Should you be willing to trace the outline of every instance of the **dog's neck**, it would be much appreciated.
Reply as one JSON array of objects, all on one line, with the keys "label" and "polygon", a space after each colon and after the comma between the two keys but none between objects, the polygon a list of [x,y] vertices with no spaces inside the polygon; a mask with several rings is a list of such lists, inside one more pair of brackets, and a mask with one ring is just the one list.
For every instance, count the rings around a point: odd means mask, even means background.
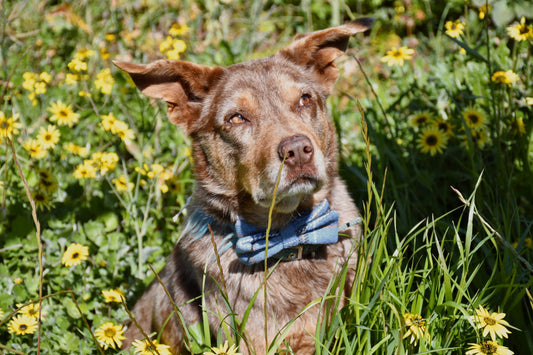
[{"label": "dog's neck", "polygon": [[310,210],[324,200],[329,199],[331,190],[328,185],[316,193],[304,196],[295,210],[290,212],[279,212],[274,209],[270,216],[270,207],[266,207],[259,205],[253,201],[252,197],[244,193],[236,196],[215,194],[211,193],[201,186],[197,186],[194,195],[194,199],[201,207],[207,213],[223,224],[234,224],[240,219],[244,219],[249,223],[261,227],[266,228],[270,221],[270,227],[278,229],[285,227],[290,220],[295,216],[300,215],[302,211]]}]

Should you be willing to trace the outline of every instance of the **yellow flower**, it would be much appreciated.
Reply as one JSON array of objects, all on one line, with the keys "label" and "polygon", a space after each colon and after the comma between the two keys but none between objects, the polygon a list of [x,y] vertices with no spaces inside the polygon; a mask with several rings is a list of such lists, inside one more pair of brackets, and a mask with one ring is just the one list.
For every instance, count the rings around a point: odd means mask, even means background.
[{"label": "yellow flower", "polygon": [[152,170],[147,173],[147,176],[151,179],[155,177],[164,171],[164,167],[160,164],[152,164],[151,168]]},{"label": "yellow flower", "polygon": [[412,55],[414,54],[414,50],[404,46],[398,48],[394,46],[391,50],[387,51],[386,55],[380,59],[382,62],[386,62],[389,67],[391,67],[395,65],[402,66],[404,65],[404,61],[412,59]]},{"label": "yellow flower", "polygon": [[94,166],[94,162],[91,160],[85,160],[83,163],[78,165],[75,170],[73,174],[76,179],[96,178],[97,174],[97,168]]},{"label": "yellow flower", "polygon": [[115,124],[117,120],[114,116],[113,113],[109,113],[108,115],[102,115],[102,120],[101,124],[104,130],[109,131],[113,132],[111,133],[116,133],[116,129]]},{"label": "yellow flower", "polygon": [[429,153],[432,157],[438,153],[442,153],[446,149],[448,137],[444,133],[438,129],[433,127],[427,127],[422,130],[420,135],[417,141],[417,146],[422,153]]},{"label": "yellow flower", "polygon": [[488,340],[480,344],[476,344],[470,343],[470,347],[466,354],[467,355],[510,355],[515,354],[511,350],[493,341]]},{"label": "yellow flower", "polygon": [[517,41],[524,41],[529,39],[533,39],[533,27],[525,23],[525,17],[522,17],[520,23],[507,27],[507,31],[510,37],[516,40]]},{"label": "yellow flower", "polygon": [[41,72],[39,76],[39,79],[44,82],[49,84],[52,78],[50,74],[46,72]]},{"label": "yellow flower", "polygon": [[8,329],[9,333],[19,335],[32,334],[38,329],[37,319],[23,314],[19,314],[10,321],[8,325]]},{"label": "yellow flower", "polygon": [[3,320],[4,315],[4,311],[0,308],[0,320]]},{"label": "yellow flower", "polygon": [[[39,318],[39,311],[40,307],[38,302],[36,302],[23,307],[18,312],[18,313],[37,319]],[[42,311],[41,312],[41,318],[44,318],[46,312]],[[17,304],[17,307],[21,307],[23,305],[21,304]]]},{"label": "yellow flower", "polygon": [[171,36],[167,36],[165,40],[161,42],[159,46],[160,52],[166,54],[167,58],[173,60],[177,60],[180,58],[180,54],[186,50],[186,44],[183,40],[179,39],[172,38]]},{"label": "yellow flower", "polygon": [[479,14],[479,19],[482,20],[485,18],[488,13],[492,10],[492,6],[489,4],[485,4],[478,8]]},{"label": "yellow flower", "polygon": [[40,190],[40,189],[31,193],[31,195],[37,209],[42,209],[47,208],[45,209],[50,209],[51,205],[50,204],[50,199],[46,191]]},{"label": "yellow flower", "polygon": [[453,128],[450,122],[447,121],[442,119],[440,119],[434,123],[434,127],[438,129],[443,133],[448,136],[454,135],[453,134]]},{"label": "yellow flower", "polygon": [[502,319],[505,317],[505,313],[495,313],[497,312],[490,313],[480,305],[476,311],[476,315],[471,317],[474,322],[477,323],[477,328],[483,330],[483,337],[490,333],[491,338],[494,342],[497,336],[501,338],[508,337],[507,333],[511,332],[504,327],[509,325],[509,323]]},{"label": "yellow flower", "polygon": [[482,130],[486,127],[487,123],[487,117],[484,111],[479,109],[479,110],[472,107],[467,107],[462,113],[464,119],[467,126],[472,130],[478,131]]},{"label": "yellow flower", "polygon": [[18,285],[22,283],[23,282],[22,278],[18,277],[15,277],[13,280],[14,283]]},{"label": "yellow flower", "polygon": [[38,168],[37,173],[39,177],[39,186],[47,193],[52,193],[57,190],[58,184],[57,179],[47,170],[43,169],[39,169]]},{"label": "yellow flower", "polygon": [[166,57],[171,60],[179,60],[180,58],[180,54],[184,52],[186,49],[186,45],[184,41],[179,39],[174,39],[172,45],[171,49],[165,52]]},{"label": "yellow flower", "polygon": [[70,70],[74,72],[86,71],[87,69],[87,63],[75,57],[67,65]]},{"label": "yellow flower", "polygon": [[106,60],[110,58],[110,54],[107,48],[108,47],[101,47],[99,51],[100,55],[103,60]]},{"label": "yellow flower", "polygon": [[88,148],[77,145],[71,142],[69,142],[64,145],[64,149],[68,152],[72,154],[78,155],[83,157],[87,156],[88,152]]},{"label": "yellow flower", "polygon": [[169,30],[169,34],[174,37],[176,37],[184,34],[188,32],[189,31],[189,27],[185,24],[181,25],[177,23],[174,23]]},{"label": "yellow flower", "polygon": [[108,153],[102,152],[96,152],[91,155],[92,160],[100,171],[101,175],[105,175],[106,173],[115,169],[116,167],[116,163],[120,160],[117,154],[113,152]]},{"label": "yellow flower", "polygon": [[117,303],[121,303],[121,300],[125,300],[124,295],[122,291],[118,289],[110,290],[102,290],[102,294],[104,298],[106,303],[110,303],[114,302]]},{"label": "yellow flower", "polygon": [[62,264],[68,267],[79,265],[83,260],[87,260],[89,254],[88,247],[82,245],[78,243],[72,243],[67,249],[64,253],[62,257]]},{"label": "yellow flower", "polygon": [[80,79],[79,75],[70,73],[67,73],[65,79],[65,83],[69,85],[73,85],[77,84],[78,80]]},{"label": "yellow flower", "polygon": [[158,187],[162,193],[166,194],[169,190],[169,188],[167,184],[164,183],[160,183],[159,182]]},{"label": "yellow flower", "polygon": [[47,156],[47,150],[43,148],[39,141],[35,139],[29,139],[24,143],[23,148],[29,153],[31,158],[38,159],[38,160],[43,158]]},{"label": "yellow flower", "polygon": [[71,105],[66,105],[60,100],[52,103],[48,110],[53,114],[50,118],[50,121],[55,122],[56,120],[58,125],[67,125],[71,127],[78,122],[80,115],[72,111]]},{"label": "yellow flower", "polygon": [[487,129],[481,129],[483,130],[471,131],[471,135],[472,139],[480,149],[484,149],[486,145],[490,143],[491,142],[489,134]]},{"label": "yellow flower", "polygon": [[463,29],[464,31],[465,24],[459,20],[455,20],[457,21],[447,21],[445,24],[446,31],[445,32],[447,35],[453,38],[458,38],[459,36],[463,34]]},{"label": "yellow flower", "polygon": [[150,170],[148,165],[145,163],[144,162],[143,167],[135,167],[135,171],[139,173],[144,176],[148,174],[146,173]]},{"label": "yellow flower", "polygon": [[94,83],[97,89],[99,89],[103,94],[107,94],[107,95],[111,94],[112,90],[112,88],[115,82],[111,74],[111,72],[109,68],[107,68],[102,70],[96,75],[97,79]]},{"label": "yellow flower", "polygon": [[26,72],[22,74],[24,80],[22,85],[25,90],[29,91],[28,97],[32,102],[33,107],[37,104],[36,95],[38,95],[46,93],[46,84],[51,81],[51,76],[47,72],[43,72],[40,74],[30,72]]},{"label": "yellow flower", "polygon": [[519,79],[518,75],[511,70],[507,70],[509,71],[498,71],[493,74],[492,79],[493,82],[507,84],[510,86],[514,83],[519,80]]},{"label": "yellow flower", "polygon": [[33,92],[35,83],[37,82],[38,76],[36,73],[30,72],[27,72],[23,73],[23,78],[24,80],[22,84],[23,88],[27,90],[28,91]]},{"label": "yellow flower", "polygon": [[132,344],[134,347],[134,353],[140,355],[152,355],[157,352],[160,355],[172,355],[169,349],[170,348],[168,345],[160,344],[155,340],[151,340],[152,346],[148,340],[135,340]]},{"label": "yellow flower", "polygon": [[171,48],[173,43],[173,39],[171,36],[167,36],[164,41],[160,43],[159,48],[159,49],[161,53],[165,53],[167,51]]},{"label": "yellow flower", "polygon": [[112,42],[116,40],[116,35],[111,33],[109,33],[105,35],[105,40],[109,42]]},{"label": "yellow flower", "polygon": [[0,110],[0,142],[4,138],[12,139],[13,135],[19,134],[19,129],[23,126],[18,120],[19,116],[17,113],[9,118],[6,117],[4,113]]},{"label": "yellow flower", "polygon": [[46,83],[44,82],[36,82],[34,86],[34,92],[36,95],[40,95],[46,93]]},{"label": "yellow flower", "polygon": [[410,337],[410,344],[414,343],[416,344],[419,339],[423,338],[428,339],[430,335],[426,331],[426,322],[420,315],[416,314],[407,313],[403,315],[405,324],[406,332],[403,339]]},{"label": "yellow flower", "polygon": [[85,48],[81,48],[75,53],[74,58],[79,60],[82,61],[94,55],[94,50],[92,50]]},{"label": "yellow flower", "polygon": [[166,182],[166,183],[170,192],[174,194],[176,194],[180,192],[182,188],[181,189],[181,184],[179,180],[175,177],[173,177]]},{"label": "yellow flower", "polygon": [[526,97],[525,100],[526,104],[529,105],[533,105],[533,97]]},{"label": "yellow flower", "polygon": [[91,97],[91,94],[89,92],[82,90],[78,92],[78,96],[83,97]]},{"label": "yellow flower", "polygon": [[133,189],[134,185],[133,183],[128,181],[124,175],[121,175],[121,176],[112,180],[112,182],[115,186],[116,190],[119,192],[129,191]]},{"label": "yellow flower", "polygon": [[115,131],[114,133],[118,135],[122,141],[127,144],[136,137],[133,131],[129,127],[126,123],[120,120],[116,120],[114,126]]},{"label": "yellow flower", "polygon": [[241,354],[237,352],[237,348],[235,344],[231,345],[231,348],[229,345],[227,339],[224,344],[217,348],[218,347],[213,347],[211,348],[211,352],[205,352],[204,355],[241,355]]},{"label": "yellow flower", "polygon": [[425,112],[421,112],[414,114],[408,118],[408,124],[413,127],[419,127],[423,126],[427,124],[431,121],[432,116],[430,112],[424,111]]},{"label": "yellow flower", "polygon": [[95,330],[95,336],[101,343],[105,351],[110,347],[114,349],[122,347],[122,340],[127,339],[123,335],[124,331],[122,325],[116,325],[110,322],[108,322],[103,324]]},{"label": "yellow flower", "polygon": [[55,146],[58,142],[60,137],[60,133],[58,129],[53,125],[49,125],[46,129],[43,127],[40,128],[39,133],[37,137],[37,141],[39,142],[43,149],[51,149],[55,147]]}]

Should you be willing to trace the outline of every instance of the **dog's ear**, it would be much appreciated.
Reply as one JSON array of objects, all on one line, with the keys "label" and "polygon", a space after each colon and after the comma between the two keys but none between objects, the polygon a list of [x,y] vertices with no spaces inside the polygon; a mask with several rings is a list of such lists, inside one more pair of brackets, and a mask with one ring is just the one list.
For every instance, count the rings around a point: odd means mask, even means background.
[{"label": "dog's ear", "polygon": [[280,55],[298,64],[307,68],[312,68],[327,85],[332,86],[338,77],[338,70],[334,62],[334,60],[343,54],[347,47],[350,37],[360,32],[364,32],[372,26],[374,19],[366,17],[357,19],[354,21],[340,26],[310,33],[297,35],[289,46],[279,52]]},{"label": "dog's ear", "polygon": [[114,61],[115,65],[129,74],[136,85],[144,95],[166,101],[168,105],[168,116],[171,122],[180,126],[189,134],[193,131],[201,110],[202,102],[210,90],[221,76],[223,71],[222,67],[210,67],[182,61],[159,60],[150,64],[145,65]]}]

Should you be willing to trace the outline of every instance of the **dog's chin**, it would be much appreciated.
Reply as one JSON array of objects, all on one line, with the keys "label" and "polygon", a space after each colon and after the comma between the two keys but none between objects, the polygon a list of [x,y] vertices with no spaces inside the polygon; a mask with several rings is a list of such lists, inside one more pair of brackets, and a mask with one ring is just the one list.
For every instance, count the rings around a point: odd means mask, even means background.
[{"label": "dog's chin", "polygon": [[[279,184],[276,196],[276,202],[274,207],[274,211],[280,213],[290,213],[296,210],[304,198],[319,191],[324,184],[320,181],[316,179],[297,179],[287,184]],[[263,192],[254,195],[255,202],[262,207],[266,208],[270,208],[272,204],[272,200],[271,195],[267,195]]]}]

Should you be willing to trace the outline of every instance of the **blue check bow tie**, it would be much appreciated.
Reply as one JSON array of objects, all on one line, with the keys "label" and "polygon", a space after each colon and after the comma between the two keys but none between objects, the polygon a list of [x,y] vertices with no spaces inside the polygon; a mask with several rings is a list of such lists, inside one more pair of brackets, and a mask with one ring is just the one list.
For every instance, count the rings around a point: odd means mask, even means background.
[{"label": "blue check bow tie", "polygon": [[[338,227],[339,216],[338,212],[331,210],[328,201],[324,200],[311,211],[293,220],[282,231],[270,231],[267,258],[274,256],[286,249],[292,248],[304,245],[317,245],[332,244],[338,242],[339,225]],[[249,265],[264,261],[265,259],[266,237],[266,229],[257,227],[246,222],[240,218],[235,225],[236,240],[235,249],[237,255],[242,262]]]}]

